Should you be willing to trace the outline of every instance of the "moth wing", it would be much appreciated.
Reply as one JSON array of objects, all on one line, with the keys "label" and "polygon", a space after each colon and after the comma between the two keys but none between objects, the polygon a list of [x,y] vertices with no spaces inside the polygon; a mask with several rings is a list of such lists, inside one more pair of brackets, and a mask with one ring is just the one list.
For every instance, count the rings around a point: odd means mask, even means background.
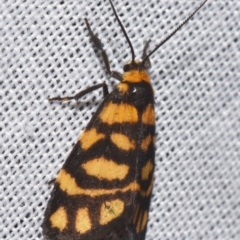
[{"label": "moth wing", "polygon": [[[149,207],[150,195],[145,196],[143,192],[149,190],[149,175],[147,181],[142,179],[142,170],[146,164],[146,159],[154,160],[154,152],[151,141],[148,144],[147,151],[143,150],[141,145],[144,139],[150,134],[151,138],[154,134],[154,127],[142,123],[142,113],[147,106],[145,102],[141,103],[141,107],[135,104],[141,96],[136,99],[129,94],[121,94],[118,87],[113,92],[107,96],[94,115],[85,130],[80,137],[59,173],[46,211],[43,226],[43,233],[47,239],[65,240],[66,239],[78,240],[99,239],[116,239],[143,240],[145,236],[147,218],[146,213]],[[131,92],[134,86],[128,87]]]}]

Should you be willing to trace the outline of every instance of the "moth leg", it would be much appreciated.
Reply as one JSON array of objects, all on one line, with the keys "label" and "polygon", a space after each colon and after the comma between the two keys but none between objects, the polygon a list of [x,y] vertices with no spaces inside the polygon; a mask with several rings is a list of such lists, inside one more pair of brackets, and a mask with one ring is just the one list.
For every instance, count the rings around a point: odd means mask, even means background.
[{"label": "moth leg", "polygon": [[[145,42],[142,54],[142,60],[146,58],[147,57],[147,53],[146,52],[148,47],[151,40],[149,38],[149,40]],[[147,60],[145,62],[144,67],[147,69],[151,67],[151,63],[149,58],[147,58]]]},{"label": "moth leg", "polygon": [[120,81],[122,81],[122,74],[116,71],[111,71],[108,57],[101,41],[97,36],[98,35],[94,34],[88,22],[87,18],[84,19],[88,30],[92,41],[95,47],[99,50],[100,50],[103,58],[106,69],[109,75],[114,78]]},{"label": "moth leg", "polygon": [[57,97],[52,97],[47,99],[50,101],[68,101],[73,99],[77,101],[78,99],[87,94],[91,92],[100,88],[104,89],[103,90],[103,94],[105,98],[108,94],[109,94],[107,86],[105,82],[103,82],[103,83],[92,86],[82,91],[81,91],[75,95],[73,96]]}]

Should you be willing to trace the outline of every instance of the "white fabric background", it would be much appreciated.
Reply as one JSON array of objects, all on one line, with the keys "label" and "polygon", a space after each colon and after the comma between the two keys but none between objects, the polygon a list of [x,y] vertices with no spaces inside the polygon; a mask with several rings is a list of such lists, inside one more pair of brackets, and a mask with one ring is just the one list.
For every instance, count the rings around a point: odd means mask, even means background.
[{"label": "white fabric background", "polygon": [[[1,0],[0,9],[0,84],[0,131],[1,135],[0,142],[0,239],[42,239],[41,228],[45,208],[52,188],[47,182],[54,178],[64,162],[81,132],[102,100],[101,89],[79,100],[78,105],[74,101],[66,103],[48,103],[47,96],[70,95],[95,84],[107,81],[110,91],[117,82],[106,75],[101,58],[97,58],[90,42],[83,18],[87,16],[92,27],[104,43],[113,69],[122,71],[122,65],[130,59],[130,51],[107,0],[87,1],[71,0],[67,1],[27,0]],[[151,57],[152,67],[149,71],[155,91],[157,123],[156,162],[155,181],[146,240],[240,240],[240,234],[240,86],[240,0],[221,1],[217,0],[209,0],[199,13],[170,40]],[[132,0],[114,0],[114,4],[124,24],[138,56],[140,56],[145,41],[151,38],[151,49],[172,30],[199,5],[200,1]]]}]

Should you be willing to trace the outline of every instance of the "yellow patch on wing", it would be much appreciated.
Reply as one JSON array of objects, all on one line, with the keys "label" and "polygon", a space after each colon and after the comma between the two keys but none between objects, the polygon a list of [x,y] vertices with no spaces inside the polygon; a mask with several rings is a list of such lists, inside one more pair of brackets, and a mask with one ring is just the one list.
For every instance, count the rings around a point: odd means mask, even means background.
[{"label": "yellow patch on wing", "polygon": [[137,204],[136,208],[135,208],[133,216],[132,223],[135,225],[137,221],[137,218],[139,211],[140,206],[141,205]]},{"label": "yellow patch on wing", "polygon": [[148,75],[147,71],[143,70],[139,71],[140,70],[130,70],[132,71],[125,72],[123,75],[123,82],[125,81],[135,83],[144,81],[148,83],[150,83],[150,79]]},{"label": "yellow patch on wing", "polygon": [[154,109],[152,104],[149,104],[144,111],[142,115],[142,121],[144,124],[153,125],[155,124],[155,114]]},{"label": "yellow patch on wing", "polygon": [[136,232],[139,233],[141,230],[141,224],[142,220],[143,212],[141,211],[137,220]]},{"label": "yellow patch on wing", "polygon": [[141,196],[145,197],[149,197],[151,194],[153,186],[153,177],[151,181],[151,182],[146,191],[142,190],[140,192]]},{"label": "yellow patch on wing", "polygon": [[119,83],[117,86],[118,90],[122,93],[126,93],[127,92],[129,88],[128,84],[124,83]]},{"label": "yellow patch on wing", "polygon": [[141,143],[141,148],[145,153],[148,149],[152,139],[151,135],[149,135],[144,139],[143,140]]},{"label": "yellow patch on wing", "polygon": [[148,219],[148,211],[141,211],[139,215],[139,218],[137,219],[136,232],[138,233],[144,230],[146,227]]},{"label": "yellow patch on wing", "polygon": [[50,220],[52,228],[58,228],[61,232],[67,227],[68,221],[67,217],[67,213],[64,207],[60,207],[51,215]]},{"label": "yellow patch on wing", "polygon": [[143,217],[142,218],[141,227],[141,231],[143,231],[146,227],[148,219],[148,211],[144,211]]},{"label": "yellow patch on wing", "polygon": [[101,207],[100,212],[100,225],[106,225],[106,224],[120,216],[123,212],[124,208],[124,202],[119,199],[115,199],[117,200],[108,201],[104,202]]},{"label": "yellow patch on wing", "polygon": [[116,104],[112,102],[111,102],[107,105],[105,106],[99,116],[99,117],[102,121],[103,122],[108,124],[111,125],[115,123],[136,123],[138,120],[138,113],[136,108],[132,105],[125,103]]},{"label": "yellow patch on wing", "polygon": [[135,149],[136,145],[134,140],[130,140],[126,135],[119,133],[112,133],[110,136],[111,141],[119,148],[123,150],[129,151],[127,150]]},{"label": "yellow patch on wing", "polygon": [[98,133],[96,129],[94,128],[91,129],[83,132],[84,133],[80,136],[79,140],[81,144],[81,146],[84,150],[88,150],[91,146],[100,140],[106,137],[105,136],[105,135],[101,133]]},{"label": "yellow patch on wing", "polygon": [[149,175],[152,171],[153,169],[153,165],[151,161],[150,159],[142,169],[141,176],[142,180],[148,180],[149,176]]},{"label": "yellow patch on wing", "polygon": [[75,228],[78,233],[83,234],[90,230],[91,230],[92,226],[89,214],[89,211],[87,207],[83,208],[79,208],[77,211],[75,224]]},{"label": "yellow patch on wing", "polygon": [[138,183],[134,181],[130,183],[126,186],[122,188],[104,189],[105,188],[95,189],[85,189],[78,186],[75,179],[68,173],[63,169],[59,172],[57,179],[56,180],[59,185],[60,189],[65,192],[69,195],[73,196],[74,195],[86,195],[90,197],[97,197],[103,195],[111,195],[115,194],[118,192],[126,193],[124,192],[130,191],[135,192],[140,190],[140,187]]},{"label": "yellow patch on wing", "polygon": [[111,160],[108,160],[103,157],[99,157],[101,158],[97,158],[90,160],[87,162],[81,165],[81,167],[85,170],[88,175],[96,177],[101,180],[101,179],[105,179],[109,181],[115,180],[116,179],[123,180],[126,176],[127,175],[129,170],[129,166],[124,164],[118,164],[115,162]]}]

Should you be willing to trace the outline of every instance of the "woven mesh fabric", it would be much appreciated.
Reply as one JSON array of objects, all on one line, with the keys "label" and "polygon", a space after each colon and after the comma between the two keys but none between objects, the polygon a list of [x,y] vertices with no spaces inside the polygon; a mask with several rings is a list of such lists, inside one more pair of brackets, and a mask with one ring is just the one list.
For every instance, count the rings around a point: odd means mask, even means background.
[{"label": "woven mesh fabric", "polygon": [[[112,69],[122,71],[122,67],[130,58],[130,50],[113,15],[109,2],[105,0],[89,1],[70,0],[66,1],[24,0],[2,0],[0,6],[0,84],[0,131],[1,135],[0,142],[0,239],[42,239],[41,226],[46,206],[52,187],[47,183],[54,178],[64,162],[81,132],[102,100],[102,90],[96,91],[85,96],[77,102],[48,103],[47,96],[71,95],[89,86],[106,81],[110,91],[117,82],[107,76],[102,59],[94,52],[83,18],[87,16],[93,29],[102,40],[109,56]],[[240,81],[240,27],[239,22],[240,0],[223,1],[210,0],[179,32],[151,57],[152,67],[149,71],[155,91],[155,105],[157,120],[156,160],[155,180],[146,240],[217,240],[240,240],[240,234]],[[195,9],[201,1],[114,0],[114,5],[124,24],[138,56],[140,57],[144,42],[151,38],[150,50]]]}]

